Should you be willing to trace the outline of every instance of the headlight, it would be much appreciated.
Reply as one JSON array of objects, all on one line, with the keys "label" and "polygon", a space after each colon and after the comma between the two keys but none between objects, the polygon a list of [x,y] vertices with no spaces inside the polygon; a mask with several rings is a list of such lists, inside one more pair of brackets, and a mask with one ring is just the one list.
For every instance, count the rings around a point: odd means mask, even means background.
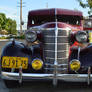
[{"label": "headlight", "polygon": [[25,35],[27,41],[29,42],[33,42],[37,39],[37,35],[35,31],[27,31]]},{"label": "headlight", "polygon": [[82,43],[87,41],[87,33],[84,31],[78,31],[76,35],[76,39],[77,41]]},{"label": "headlight", "polygon": [[41,69],[43,65],[43,61],[39,59],[36,59],[32,61],[32,68],[35,70],[40,70]]},{"label": "headlight", "polygon": [[79,60],[75,59],[74,58],[71,62],[70,60],[70,69],[73,71],[78,71],[79,70],[81,65]]}]

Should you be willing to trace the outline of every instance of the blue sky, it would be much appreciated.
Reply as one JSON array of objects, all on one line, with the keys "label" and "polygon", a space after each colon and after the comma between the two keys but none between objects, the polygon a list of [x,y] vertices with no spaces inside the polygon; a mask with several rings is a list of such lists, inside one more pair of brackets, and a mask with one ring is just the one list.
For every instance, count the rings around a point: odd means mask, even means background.
[{"label": "blue sky", "polygon": [[[78,0],[23,0],[24,4],[22,5],[26,7],[23,7],[23,21],[25,22],[25,26],[24,24],[23,28],[26,28],[27,18],[28,11],[37,9],[41,9],[46,8],[46,4],[48,3],[48,8],[60,8],[69,9],[73,9],[71,10],[77,9],[81,11],[82,11],[84,16],[87,16],[87,9],[84,9],[80,7],[78,2],[76,1]],[[19,29],[19,16],[20,12],[19,11],[19,6],[18,8],[20,0],[1,0],[0,3],[0,12],[2,12],[6,14],[6,16],[16,20],[17,22],[17,29]]]}]

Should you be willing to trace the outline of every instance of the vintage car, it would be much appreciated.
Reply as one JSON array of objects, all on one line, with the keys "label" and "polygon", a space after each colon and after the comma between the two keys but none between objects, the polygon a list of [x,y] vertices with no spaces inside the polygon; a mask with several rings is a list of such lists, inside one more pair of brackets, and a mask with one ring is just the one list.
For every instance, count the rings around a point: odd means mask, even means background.
[{"label": "vintage car", "polygon": [[92,68],[91,70],[92,64],[92,32],[90,31],[83,31],[83,17],[82,12],[78,11],[63,9],[56,8],[52,8],[50,9],[43,9],[30,11],[28,14],[28,19],[27,30],[25,33],[25,43],[19,42],[13,39],[13,40],[6,44],[3,48],[1,55],[1,72],[2,78],[5,82],[9,83],[13,81],[17,81],[20,83],[24,82],[22,81],[41,80],[52,80],[53,85],[57,85],[57,84],[59,80],[63,81],[74,82],[88,82],[88,86],[92,80],[92,73],[91,75]]}]

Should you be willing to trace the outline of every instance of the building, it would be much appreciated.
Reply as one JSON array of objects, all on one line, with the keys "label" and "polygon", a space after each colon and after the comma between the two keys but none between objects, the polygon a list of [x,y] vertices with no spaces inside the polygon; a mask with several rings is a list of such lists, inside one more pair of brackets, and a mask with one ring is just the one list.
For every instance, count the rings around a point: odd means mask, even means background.
[{"label": "building", "polygon": [[84,19],[84,28],[92,28],[92,15]]}]

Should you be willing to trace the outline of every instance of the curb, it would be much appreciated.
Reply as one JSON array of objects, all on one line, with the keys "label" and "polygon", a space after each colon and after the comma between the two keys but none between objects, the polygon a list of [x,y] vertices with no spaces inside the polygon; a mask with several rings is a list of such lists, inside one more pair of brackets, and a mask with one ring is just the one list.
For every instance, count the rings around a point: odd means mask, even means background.
[{"label": "curb", "polygon": [[9,39],[0,39],[0,41],[9,41]]}]

